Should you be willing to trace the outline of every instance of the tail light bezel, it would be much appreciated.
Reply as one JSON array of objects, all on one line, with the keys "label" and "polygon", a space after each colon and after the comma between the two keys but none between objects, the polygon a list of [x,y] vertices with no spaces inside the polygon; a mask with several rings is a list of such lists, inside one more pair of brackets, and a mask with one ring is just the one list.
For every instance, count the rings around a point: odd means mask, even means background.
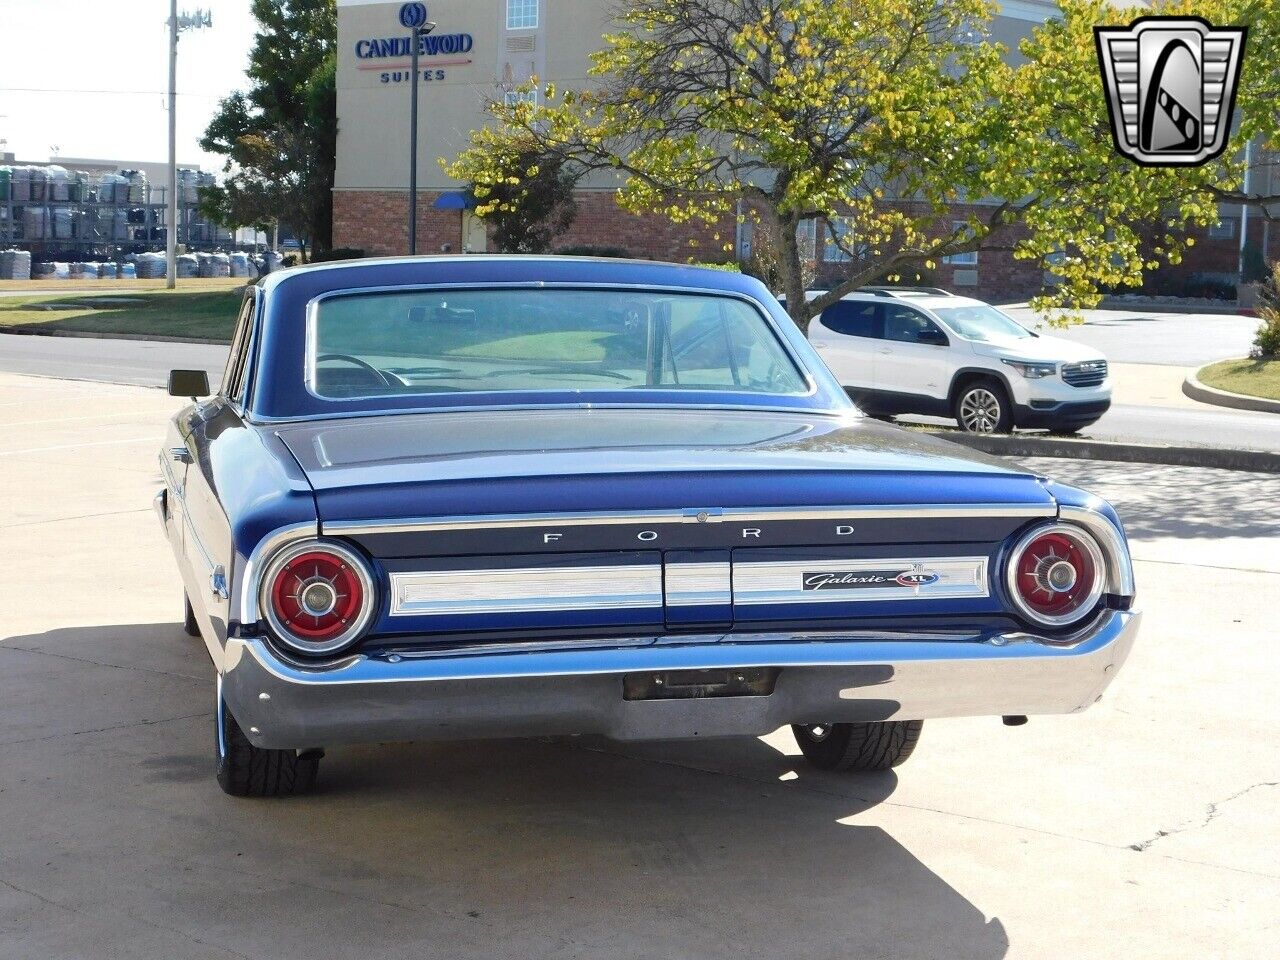
[{"label": "tail light bezel", "polygon": [[[348,648],[360,640],[368,630],[377,612],[379,597],[370,563],[360,554],[344,544],[320,538],[308,538],[289,543],[274,554],[264,569],[258,585],[258,600],[259,610],[273,637],[292,651],[312,656],[335,653]],[[327,554],[341,561],[356,577],[363,599],[358,612],[347,627],[335,636],[318,641],[291,631],[280,617],[273,599],[274,586],[283,569],[294,559],[313,553]]]},{"label": "tail light bezel", "polygon": [[[1093,535],[1086,528],[1071,523],[1056,522],[1032,526],[1017,539],[1009,552],[1004,565],[1004,584],[1011,602],[1020,616],[1039,627],[1058,629],[1068,627],[1078,623],[1094,613],[1105,592],[1112,573],[1106,553]],[[1018,574],[1022,558],[1033,543],[1052,533],[1069,539],[1087,555],[1094,568],[1093,581],[1083,599],[1069,611],[1060,615],[1045,614],[1028,603],[1018,583]]]}]

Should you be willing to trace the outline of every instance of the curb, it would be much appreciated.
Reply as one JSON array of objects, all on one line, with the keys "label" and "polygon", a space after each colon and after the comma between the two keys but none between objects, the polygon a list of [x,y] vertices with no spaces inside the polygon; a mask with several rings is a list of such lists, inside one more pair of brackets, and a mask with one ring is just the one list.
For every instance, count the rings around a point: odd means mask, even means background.
[{"label": "curb", "polygon": [[184,343],[229,346],[229,341],[216,339],[162,335],[77,331],[54,329],[42,329],[30,326],[0,328],[0,334],[24,336],[61,337],[72,338],[103,339],[155,342]]},{"label": "curb", "polygon": [[1182,392],[1191,399],[1208,404],[1229,408],[1259,412],[1280,413],[1280,400],[1252,396],[1226,391],[1206,385],[1197,378],[1197,371],[1187,376],[1182,386]]},{"label": "curb", "polygon": [[1051,457],[1222,469],[1280,474],[1280,453],[1192,446],[1165,446],[1033,435],[978,435],[952,431],[924,431],[930,435],[990,454],[1009,457]]},{"label": "curb", "polygon": [[1242,307],[1233,302],[1222,302],[1216,305],[1205,305],[1186,303],[1172,303],[1141,299],[1135,300],[1127,300],[1116,298],[1104,297],[1094,309],[1120,310],[1132,312],[1176,314],[1206,314],[1250,316],[1257,316],[1253,307]]}]

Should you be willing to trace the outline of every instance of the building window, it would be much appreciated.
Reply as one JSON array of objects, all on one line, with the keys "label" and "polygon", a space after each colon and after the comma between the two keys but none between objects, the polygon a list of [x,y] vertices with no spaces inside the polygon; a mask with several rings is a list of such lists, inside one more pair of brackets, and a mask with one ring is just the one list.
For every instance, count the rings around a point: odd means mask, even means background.
[{"label": "building window", "polygon": [[816,254],[816,220],[812,219],[800,220],[797,226],[796,237],[799,256],[802,262],[810,262],[815,260]]},{"label": "building window", "polygon": [[539,0],[507,0],[507,30],[536,28],[538,24],[538,6]]},{"label": "building window", "polygon": [[504,97],[505,104],[508,106],[514,106],[521,102],[528,102],[536,106],[537,102],[537,91],[532,89],[527,91],[515,90],[509,90],[505,92]]},{"label": "building window", "polygon": [[850,238],[853,222],[850,217],[835,217],[828,220],[828,228],[824,233],[823,261],[828,263],[847,262],[854,260],[862,261],[868,259],[870,252],[865,243],[856,242]]},{"label": "building window", "polygon": [[[971,252],[960,253],[949,256],[943,257],[942,262],[953,266],[972,267],[976,267],[978,263],[978,255],[977,251],[969,251]],[[967,221],[953,221],[953,230],[958,231],[967,227]]]},{"label": "building window", "polygon": [[1208,236],[1212,239],[1228,240],[1234,238],[1236,234],[1236,222],[1234,218],[1224,218],[1209,227]]}]

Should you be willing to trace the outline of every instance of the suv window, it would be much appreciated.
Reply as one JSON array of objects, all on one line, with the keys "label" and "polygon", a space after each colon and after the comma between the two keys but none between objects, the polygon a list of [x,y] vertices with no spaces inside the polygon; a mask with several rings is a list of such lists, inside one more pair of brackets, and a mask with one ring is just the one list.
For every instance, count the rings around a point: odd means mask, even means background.
[{"label": "suv window", "polygon": [[841,300],[828,307],[822,312],[820,320],[823,326],[836,332],[847,335],[868,338],[877,338],[881,337],[880,304],[872,302],[851,300]]},{"label": "suv window", "polygon": [[884,316],[884,339],[899,342],[917,343],[921,341],[920,334],[926,331],[937,331],[936,336],[942,332],[928,317],[916,310],[896,304],[887,304],[883,306]]}]

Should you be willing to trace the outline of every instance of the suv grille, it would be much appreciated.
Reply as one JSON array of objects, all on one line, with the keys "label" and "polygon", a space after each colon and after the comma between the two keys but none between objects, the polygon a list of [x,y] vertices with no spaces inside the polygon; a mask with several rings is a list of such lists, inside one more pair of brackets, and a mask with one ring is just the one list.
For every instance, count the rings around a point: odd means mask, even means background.
[{"label": "suv grille", "polygon": [[1104,360],[1065,364],[1062,369],[1062,378],[1068,384],[1077,387],[1087,387],[1099,385],[1105,380],[1108,372],[1108,363]]}]

